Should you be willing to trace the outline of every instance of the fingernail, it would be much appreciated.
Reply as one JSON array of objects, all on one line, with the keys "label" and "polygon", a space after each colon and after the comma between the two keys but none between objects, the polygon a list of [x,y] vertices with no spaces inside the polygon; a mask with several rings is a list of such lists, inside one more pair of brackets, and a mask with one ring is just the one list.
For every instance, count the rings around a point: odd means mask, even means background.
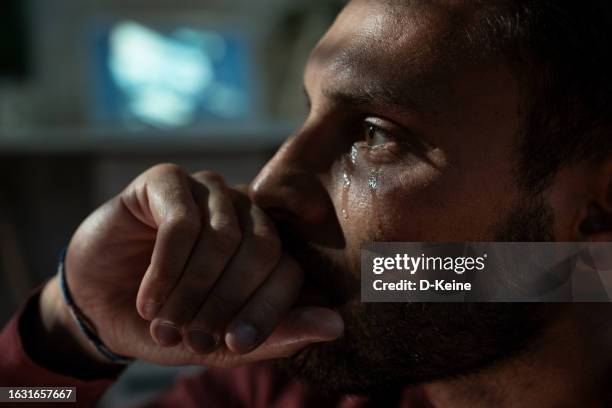
[{"label": "fingernail", "polygon": [[144,317],[148,320],[153,320],[161,308],[161,304],[159,303],[153,302],[149,302],[144,305],[143,309]]},{"label": "fingernail", "polygon": [[190,348],[195,352],[199,354],[204,354],[209,352],[215,349],[218,343],[218,338],[205,331],[201,329],[191,329],[188,333],[187,337],[187,341]]},{"label": "fingernail", "polygon": [[344,331],[344,321],[338,313],[331,315],[325,320],[321,324],[323,329],[327,334],[330,337],[336,338],[342,335]]},{"label": "fingernail", "polygon": [[242,322],[233,325],[226,335],[226,344],[241,353],[245,353],[251,351],[256,346],[257,340],[257,331],[253,325]]},{"label": "fingernail", "polygon": [[168,322],[159,324],[155,330],[155,332],[157,339],[161,345],[169,347],[174,346],[181,341],[181,336],[178,330],[173,324]]}]

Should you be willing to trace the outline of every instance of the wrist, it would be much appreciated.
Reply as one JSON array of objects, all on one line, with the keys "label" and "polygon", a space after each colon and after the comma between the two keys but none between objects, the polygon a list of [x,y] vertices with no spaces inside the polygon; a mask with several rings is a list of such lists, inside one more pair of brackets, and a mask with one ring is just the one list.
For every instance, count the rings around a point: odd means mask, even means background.
[{"label": "wrist", "polygon": [[97,351],[82,332],[74,320],[67,305],[62,296],[57,276],[53,277],[44,288],[41,294],[39,306],[39,311],[41,318],[41,322],[47,333],[61,333],[63,337],[69,339],[73,346],[77,348],[75,351],[82,357],[86,358],[92,363],[99,365],[113,365]]},{"label": "wrist", "polygon": [[40,295],[37,307],[32,309],[27,319],[28,336],[24,336],[24,346],[32,359],[37,363],[55,372],[80,378],[95,378],[116,375],[123,367],[112,363],[107,360],[91,345],[75,323],[63,298],[58,283],[58,278],[54,277],[45,286]]}]

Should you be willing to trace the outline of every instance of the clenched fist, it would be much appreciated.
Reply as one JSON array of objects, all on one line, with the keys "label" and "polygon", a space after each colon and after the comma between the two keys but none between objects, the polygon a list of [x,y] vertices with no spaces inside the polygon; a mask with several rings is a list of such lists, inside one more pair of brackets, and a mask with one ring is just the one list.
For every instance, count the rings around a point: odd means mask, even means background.
[{"label": "clenched fist", "polygon": [[[263,211],[251,203],[245,193],[228,187],[219,175],[207,171],[190,175],[177,166],[164,164],[154,167],[136,178],[122,193],[99,208],[79,227],[69,246],[65,265],[67,284],[80,310],[90,321],[101,339],[115,353],[165,365],[202,364],[227,367],[255,361],[288,356],[311,343],[336,339],[342,332],[343,324],[339,315],[331,309],[316,307],[293,308],[302,287],[303,273],[296,261],[284,251],[274,224]],[[41,299],[42,313],[61,313],[64,324],[69,325],[66,308],[57,285],[57,278],[47,284]],[[85,344],[81,333],[73,326],[69,331]]]}]

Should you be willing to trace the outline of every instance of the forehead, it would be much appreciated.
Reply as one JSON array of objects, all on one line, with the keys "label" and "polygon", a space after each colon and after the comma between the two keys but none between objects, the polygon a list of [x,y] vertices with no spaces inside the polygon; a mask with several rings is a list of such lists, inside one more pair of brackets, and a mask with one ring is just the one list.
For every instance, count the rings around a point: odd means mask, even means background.
[{"label": "forehead", "polygon": [[449,77],[475,63],[481,64],[482,56],[477,56],[476,47],[471,46],[465,29],[477,19],[477,10],[471,2],[460,1],[352,0],[313,51],[306,70],[306,81],[317,77],[338,86],[357,87],[363,89],[376,88],[411,96],[415,101],[435,110],[442,107],[433,105],[443,103],[439,96],[449,93]]}]

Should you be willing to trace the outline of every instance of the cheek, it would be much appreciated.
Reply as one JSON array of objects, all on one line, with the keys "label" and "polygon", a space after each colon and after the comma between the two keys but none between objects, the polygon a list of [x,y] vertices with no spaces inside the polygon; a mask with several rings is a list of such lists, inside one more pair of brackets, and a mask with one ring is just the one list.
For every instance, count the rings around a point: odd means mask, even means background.
[{"label": "cheek", "polygon": [[347,247],[352,252],[358,253],[361,244],[366,241],[464,241],[469,240],[484,241],[489,239],[490,226],[494,223],[498,211],[503,212],[501,206],[488,199],[486,194],[473,185],[466,185],[467,175],[459,172],[441,172],[423,162],[407,168],[399,166],[382,169],[368,169],[355,172],[348,192],[344,194],[347,205],[347,211],[344,216],[339,217],[345,236]]},{"label": "cheek", "polygon": [[437,168],[427,163],[415,161],[377,167],[368,165],[363,161],[352,164],[350,160],[338,166],[336,173],[334,201],[339,222],[346,242],[346,253],[349,259],[359,259],[359,251],[363,242],[374,241],[456,242],[471,241],[487,241],[492,239],[492,227],[508,210],[513,200],[509,191],[510,180],[502,176],[509,173],[497,168],[504,161],[486,162],[476,165],[448,165],[440,160]]},{"label": "cheek", "polygon": [[416,164],[407,170],[405,166],[393,166],[382,168],[368,168],[356,169],[352,176],[349,188],[344,187],[338,196],[340,204],[346,202],[346,206],[340,205],[339,217],[345,236],[348,249],[358,250],[363,241],[425,241],[432,238],[431,232],[437,224],[446,222],[443,216],[449,212],[445,210],[447,200],[441,199],[447,194],[441,181],[439,171],[426,164]]},{"label": "cheek", "polygon": [[373,232],[380,240],[391,241],[431,241],[440,236],[440,226],[449,224],[448,200],[446,199],[448,192],[440,172],[427,164],[421,163],[409,169],[397,168],[380,175],[377,194],[377,200],[373,205],[376,221],[376,228]]}]

